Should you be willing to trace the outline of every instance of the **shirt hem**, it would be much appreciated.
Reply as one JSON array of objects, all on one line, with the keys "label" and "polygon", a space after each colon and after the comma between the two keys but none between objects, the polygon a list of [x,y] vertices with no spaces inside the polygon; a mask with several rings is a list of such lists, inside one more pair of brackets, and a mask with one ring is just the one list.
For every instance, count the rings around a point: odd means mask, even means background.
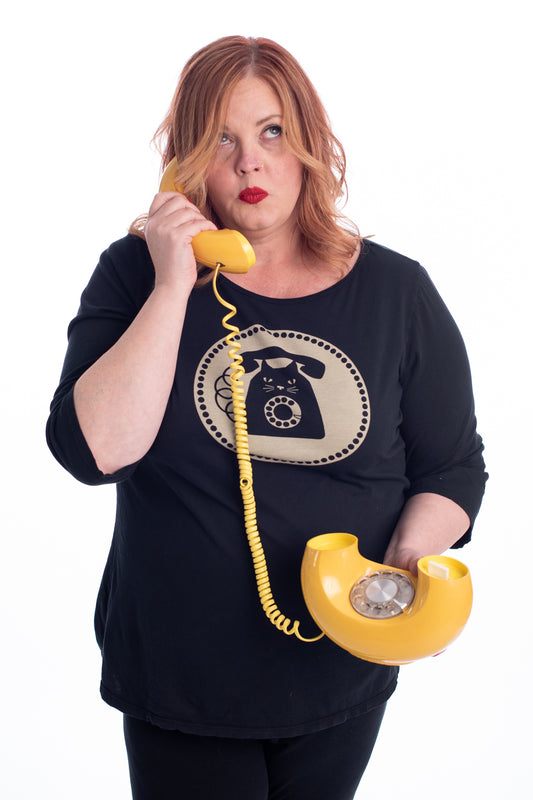
[{"label": "shirt hem", "polygon": [[177,730],[189,734],[241,739],[259,739],[286,738],[313,733],[333,727],[373,710],[385,704],[394,692],[397,685],[397,674],[384,690],[363,702],[344,710],[317,719],[295,724],[273,726],[261,726],[233,725],[185,721],[162,716],[117,696],[101,683],[100,690],[102,699],[109,705],[127,715],[150,723],[166,730]]}]

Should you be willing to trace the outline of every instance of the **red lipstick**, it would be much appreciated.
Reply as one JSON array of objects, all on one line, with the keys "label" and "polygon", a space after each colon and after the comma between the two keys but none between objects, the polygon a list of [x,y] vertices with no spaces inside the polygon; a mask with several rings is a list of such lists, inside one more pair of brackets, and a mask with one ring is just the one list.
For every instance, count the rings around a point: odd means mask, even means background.
[{"label": "red lipstick", "polygon": [[243,190],[239,195],[239,199],[250,204],[254,204],[258,203],[264,199],[268,196],[268,192],[267,192],[259,187],[250,187]]}]

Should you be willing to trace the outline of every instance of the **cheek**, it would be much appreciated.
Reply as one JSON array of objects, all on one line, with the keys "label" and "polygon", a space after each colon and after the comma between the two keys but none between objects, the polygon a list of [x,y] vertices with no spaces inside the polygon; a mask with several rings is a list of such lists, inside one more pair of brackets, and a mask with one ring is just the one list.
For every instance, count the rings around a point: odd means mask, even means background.
[{"label": "cheek", "polygon": [[210,176],[206,181],[206,186],[208,195],[212,200],[219,198],[222,192],[221,182],[216,176]]},{"label": "cheek", "polygon": [[227,193],[224,188],[224,184],[216,178],[208,178],[206,182],[207,193],[208,201],[219,218],[223,212],[224,204],[225,206],[224,198],[227,197]]},{"label": "cheek", "polygon": [[210,170],[206,178],[206,185],[209,195],[221,199],[230,189],[230,176],[227,169],[225,169],[223,165],[217,165]]},{"label": "cheek", "polygon": [[287,164],[284,170],[285,179],[292,189],[292,193],[295,198],[299,197],[303,182],[303,167],[299,161],[291,161],[291,163]]}]

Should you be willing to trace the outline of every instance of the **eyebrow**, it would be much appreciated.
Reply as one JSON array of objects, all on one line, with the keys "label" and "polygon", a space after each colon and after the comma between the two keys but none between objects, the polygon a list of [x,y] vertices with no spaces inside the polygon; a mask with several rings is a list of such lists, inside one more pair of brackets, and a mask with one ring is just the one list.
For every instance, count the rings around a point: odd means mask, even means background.
[{"label": "eyebrow", "polygon": [[272,119],[277,118],[281,119],[283,115],[275,113],[259,120],[256,124],[259,126]]}]

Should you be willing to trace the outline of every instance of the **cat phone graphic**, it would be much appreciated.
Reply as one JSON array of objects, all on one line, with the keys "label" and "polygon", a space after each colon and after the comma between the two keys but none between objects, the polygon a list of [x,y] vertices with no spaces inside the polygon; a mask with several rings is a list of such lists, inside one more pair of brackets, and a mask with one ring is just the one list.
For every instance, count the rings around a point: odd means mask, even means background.
[{"label": "cat phone graphic", "polygon": [[[235,339],[240,345],[242,380],[251,454],[253,458],[314,465],[346,458],[357,449],[365,438],[370,420],[370,405],[363,378],[351,359],[333,344],[300,331],[270,330],[260,325],[253,325],[236,335]],[[233,423],[234,419],[227,341],[220,339],[206,352],[196,369],[195,400],[198,415],[208,432],[225,448],[234,449]]]},{"label": "cat phone graphic", "polygon": [[317,359],[288,352],[278,347],[267,347],[262,349],[243,353],[243,365],[245,373],[256,372],[249,384],[246,399],[248,414],[248,429],[251,434],[300,437],[318,439],[324,437],[324,428],[320,411],[312,385],[305,375],[318,379],[322,378],[325,370],[325,365]]}]

